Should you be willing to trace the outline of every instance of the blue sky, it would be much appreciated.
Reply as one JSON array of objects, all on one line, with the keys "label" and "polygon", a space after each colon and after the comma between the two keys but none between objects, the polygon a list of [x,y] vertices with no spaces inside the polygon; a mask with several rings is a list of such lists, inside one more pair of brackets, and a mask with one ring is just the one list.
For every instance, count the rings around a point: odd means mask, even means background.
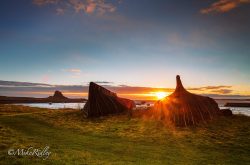
[{"label": "blue sky", "polygon": [[140,0],[136,1],[131,0],[28,0],[1,0],[0,5],[0,80],[28,82],[64,85],[84,85],[91,81],[108,81],[116,85],[120,85],[173,88],[175,84],[175,75],[180,74],[186,87],[216,86],[221,85],[232,86],[232,94],[250,95],[250,46],[250,22],[249,18],[250,12],[250,1],[229,0],[225,1],[219,0]]}]

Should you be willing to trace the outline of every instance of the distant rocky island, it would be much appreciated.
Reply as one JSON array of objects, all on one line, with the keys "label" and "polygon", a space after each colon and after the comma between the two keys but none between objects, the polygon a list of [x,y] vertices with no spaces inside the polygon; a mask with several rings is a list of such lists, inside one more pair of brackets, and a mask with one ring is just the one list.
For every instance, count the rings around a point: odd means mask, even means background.
[{"label": "distant rocky island", "polygon": [[80,103],[88,101],[85,99],[80,99],[82,98],[77,99],[73,99],[65,97],[60,91],[55,91],[53,96],[50,96],[46,98],[42,98],[24,97],[16,97],[0,96],[0,104],[5,104],[22,103]]},{"label": "distant rocky island", "polygon": [[250,103],[239,103],[229,102],[231,103],[227,103],[226,102],[225,107],[250,107]]}]

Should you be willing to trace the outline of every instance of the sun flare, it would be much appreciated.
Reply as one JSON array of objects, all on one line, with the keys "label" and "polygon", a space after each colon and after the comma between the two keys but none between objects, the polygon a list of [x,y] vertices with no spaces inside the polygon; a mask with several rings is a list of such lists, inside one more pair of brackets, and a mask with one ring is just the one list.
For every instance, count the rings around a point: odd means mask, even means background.
[{"label": "sun flare", "polygon": [[168,95],[166,92],[156,92],[155,95],[156,96],[158,100],[162,99]]}]

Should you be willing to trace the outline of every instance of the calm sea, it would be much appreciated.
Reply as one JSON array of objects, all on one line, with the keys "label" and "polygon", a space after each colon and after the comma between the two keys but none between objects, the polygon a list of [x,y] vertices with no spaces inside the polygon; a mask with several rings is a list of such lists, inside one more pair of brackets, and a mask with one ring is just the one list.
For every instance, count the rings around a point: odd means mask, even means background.
[{"label": "calm sea", "polygon": [[[30,104],[19,104],[17,105],[21,105],[33,107],[45,108],[54,109],[62,109],[67,108],[78,109],[82,109],[84,107],[85,103],[54,103],[50,104],[46,103],[34,103]],[[232,110],[233,114],[241,114],[245,115],[250,116],[250,107],[225,107],[221,105],[220,104],[220,108],[223,109],[228,109],[228,108]],[[136,106],[142,108],[145,107],[145,108],[147,107],[147,103],[144,105],[138,105]],[[151,106],[154,104],[150,103],[150,107]]]},{"label": "calm sea", "polygon": [[27,103],[22,104],[15,104],[17,105],[21,105],[33,107],[45,108],[54,109],[63,109],[67,108],[76,109],[82,109],[84,107],[85,103],[53,103],[51,104],[47,103]]}]

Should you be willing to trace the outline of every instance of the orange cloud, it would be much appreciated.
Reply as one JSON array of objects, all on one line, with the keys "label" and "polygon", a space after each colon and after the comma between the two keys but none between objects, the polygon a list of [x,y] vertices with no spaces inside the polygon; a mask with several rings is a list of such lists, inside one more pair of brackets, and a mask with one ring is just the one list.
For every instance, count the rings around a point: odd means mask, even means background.
[{"label": "orange cloud", "polygon": [[250,0],[218,0],[212,4],[207,8],[202,9],[199,11],[203,14],[218,13],[224,13],[229,11],[244,4],[250,3]]},{"label": "orange cloud", "polygon": [[221,86],[207,86],[201,87],[191,88],[187,88],[188,90],[195,91],[205,91],[214,90],[225,89],[233,87],[231,86],[219,85]]},{"label": "orange cloud", "polygon": [[219,89],[217,90],[213,90],[210,92],[217,94],[230,94],[234,91],[230,89]]},{"label": "orange cloud", "polygon": [[107,12],[113,12],[117,9],[116,8],[112,3],[106,3],[105,0],[33,0],[33,4],[40,6],[47,5],[56,5],[61,8],[57,8],[56,10],[57,14],[62,15],[60,14],[64,14],[65,10],[68,9],[73,9],[76,13],[83,12],[87,14],[91,14],[95,13],[101,15],[105,14]]},{"label": "orange cloud", "polygon": [[[52,94],[55,90],[59,90],[68,97],[87,97],[88,91],[88,84],[82,85],[53,85],[41,83],[20,82],[10,81],[0,81],[0,94],[3,96],[18,96],[47,97]],[[121,85],[115,85],[114,83],[105,81],[96,81],[101,85],[110,90],[117,93],[119,96],[132,99],[139,100],[153,100],[157,99],[155,94],[159,92],[164,92],[170,95],[176,88],[164,88],[144,87],[140,87]],[[240,96],[250,96],[249,86],[234,86],[221,85],[217,86],[208,86],[191,88],[187,88],[187,90],[193,93],[205,95],[210,96]]]},{"label": "orange cloud", "polygon": [[93,13],[95,11],[96,7],[96,3],[90,2],[86,7],[85,12],[88,13]]}]

